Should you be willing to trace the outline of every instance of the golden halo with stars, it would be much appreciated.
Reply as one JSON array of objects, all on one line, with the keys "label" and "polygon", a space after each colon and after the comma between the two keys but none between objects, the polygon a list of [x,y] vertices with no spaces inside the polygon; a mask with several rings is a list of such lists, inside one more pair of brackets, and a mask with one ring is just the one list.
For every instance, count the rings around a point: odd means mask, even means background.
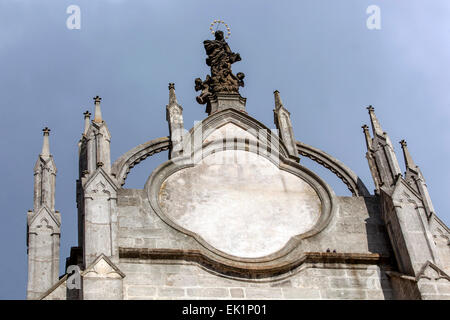
[{"label": "golden halo with stars", "polygon": [[[217,31],[221,24],[223,24],[227,31],[227,35],[225,37],[227,40],[231,34],[230,27],[222,20],[215,20],[210,24],[210,28],[209,28],[212,34],[213,34]],[[216,29],[216,30],[213,30],[215,24],[217,24]]]}]

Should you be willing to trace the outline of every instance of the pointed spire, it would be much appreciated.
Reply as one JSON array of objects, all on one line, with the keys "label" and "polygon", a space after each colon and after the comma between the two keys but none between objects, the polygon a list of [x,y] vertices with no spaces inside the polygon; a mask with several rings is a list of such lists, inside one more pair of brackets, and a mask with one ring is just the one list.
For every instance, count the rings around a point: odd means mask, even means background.
[{"label": "pointed spire", "polygon": [[171,143],[172,145],[169,152],[169,159],[175,158],[181,154],[183,150],[182,144],[185,128],[184,130],[183,115],[183,109],[177,100],[175,92],[175,87],[174,83],[169,83],[169,103],[166,107],[166,120],[168,121]]},{"label": "pointed spire", "polygon": [[372,105],[370,105],[366,108],[369,112],[370,117],[372,125],[373,134],[383,136],[384,133],[375,114],[374,109]]},{"label": "pointed spire", "polygon": [[366,141],[371,148],[368,151],[367,156],[374,180],[375,182],[379,177],[379,187],[383,186],[386,188],[392,188],[396,182],[401,172],[393,146],[389,137],[382,129],[376,116],[373,108],[371,105],[366,108],[369,112],[373,133],[373,139],[371,139],[369,144],[370,135],[367,126],[362,126],[366,136]]},{"label": "pointed spire", "polygon": [[274,93],[275,104],[274,115],[274,121],[275,125],[278,130],[278,134],[281,139],[286,147],[290,158],[298,162],[300,161],[298,154],[296,143],[289,111],[285,108],[282,101],[278,90],[275,90]]},{"label": "pointed spire", "polygon": [[368,151],[372,148],[372,139],[370,135],[369,128],[365,123],[362,127],[363,131],[365,135],[366,144]]},{"label": "pointed spire", "polygon": [[43,143],[41,155],[42,157],[46,157],[50,156],[49,137],[50,132],[51,130],[47,127],[46,127],[42,130],[43,132],[43,137],[44,135],[43,142]]},{"label": "pointed spire", "polygon": [[91,113],[88,111],[87,111],[83,113],[84,117],[84,129],[83,134],[86,134],[89,128],[90,124],[90,119]]},{"label": "pointed spire", "polygon": [[276,110],[281,109],[279,108],[284,107],[283,103],[281,99],[280,94],[278,90],[275,90],[274,92],[275,106]]},{"label": "pointed spire", "polygon": [[419,168],[414,162],[410,154],[405,140],[401,140],[400,143],[402,147],[403,151],[406,169],[405,177],[412,187],[419,192],[422,197],[423,202],[426,213],[429,219],[435,211],[428,190],[425,180],[424,176]]},{"label": "pointed spire", "polygon": [[400,142],[403,152],[405,164],[407,170],[409,169],[414,171],[417,172],[417,166],[414,162],[411,156],[407,147],[407,143],[405,140],[401,140]]},{"label": "pointed spire", "polygon": [[173,105],[174,104],[178,105],[178,103],[175,92],[175,87],[174,83],[169,83],[169,87],[168,85],[169,91],[169,105]]},{"label": "pointed spire", "polygon": [[92,120],[96,123],[102,123],[102,117],[100,105],[101,99],[99,96],[97,96],[93,98],[95,103],[95,109],[94,120]]}]

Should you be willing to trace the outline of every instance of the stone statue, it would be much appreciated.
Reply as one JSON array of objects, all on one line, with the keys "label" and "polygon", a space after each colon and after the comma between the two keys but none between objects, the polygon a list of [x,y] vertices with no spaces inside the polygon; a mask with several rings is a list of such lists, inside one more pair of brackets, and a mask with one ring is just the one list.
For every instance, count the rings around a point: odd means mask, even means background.
[{"label": "stone statue", "polygon": [[196,97],[196,99],[199,104],[203,104],[207,103],[208,99],[211,94],[209,90],[210,77],[211,76],[207,75],[206,80],[202,82],[201,78],[196,78],[195,81],[195,90],[197,91],[201,90],[201,94],[200,95]]},{"label": "stone statue", "polygon": [[239,93],[239,87],[244,85],[244,73],[240,72],[234,75],[231,70],[231,64],[241,60],[239,53],[232,52],[224,38],[223,31],[219,30],[215,32],[215,40],[205,40],[204,43],[205,50],[208,56],[206,60],[206,64],[211,67],[211,76],[207,76],[205,81],[203,81],[199,78],[195,79],[195,90],[197,91],[202,90],[201,94],[196,99],[198,103],[203,104],[208,103],[210,95],[217,93]]}]

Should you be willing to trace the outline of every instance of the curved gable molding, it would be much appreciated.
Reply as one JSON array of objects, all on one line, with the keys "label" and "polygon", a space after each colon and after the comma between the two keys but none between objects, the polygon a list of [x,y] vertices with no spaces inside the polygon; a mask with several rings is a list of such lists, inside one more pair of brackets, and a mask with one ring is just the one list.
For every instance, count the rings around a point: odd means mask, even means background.
[{"label": "curved gable molding", "polygon": [[[185,154],[194,149],[192,145],[195,144],[195,135],[201,131],[202,135],[200,138],[201,142],[216,130],[221,127],[229,123],[236,125],[254,136],[258,140],[266,145],[273,145],[282,155],[287,157],[288,153],[286,147],[278,136],[273,134],[272,131],[263,124],[244,113],[231,109],[227,109],[213,114],[197,124],[186,133],[183,139],[183,150]],[[150,156],[160,152],[168,150],[171,146],[170,137],[161,137],[139,145],[125,153],[114,162],[111,168],[111,175],[116,178],[118,187],[124,185],[128,174],[133,167]],[[258,136],[258,132],[264,131],[267,132],[267,137]]]},{"label": "curved gable molding", "polygon": [[169,149],[170,145],[170,141],[169,137],[161,137],[147,142],[137,146],[124,154],[115,161],[112,166],[111,172],[112,176],[115,176],[119,187],[124,185],[128,174],[131,169],[132,168],[143,160],[152,155]]},{"label": "curved gable molding", "polygon": [[[234,109],[226,109],[211,115],[202,121],[198,123],[185,134],[183,149],[185,154],[192,151],[192,144],[195,144],[196,135],[201,131],[201,137],[196,137],[203,143],[209,136],[222,127],[230,123],[237,126],[251,135],[258,141],[270,145],[272,141],[276,141],[275,146],[279,153],[285,157],[289,158],[288,150],[281,139],[262,123],[247,115]],[[370,196],[368,189],[356,173],[339,160],[321,150],[308,145],[302,142],[298,141],[296,142],[298,154],[307,157],[328,169],[344,182],[351,192],[353,196]],[[123,186],[128,174],[133,167],[150,156],[160,152],[170,149],[170,137],[161,137],[147,142],[137,146],[124,154],[113,163],[111,171],[112,176],[116,178],[118,187]],[[267,134],[266,138],[262,139],[258,134],[261,130],[266,130]]]},{"label": "curved gable molding", "polygon": [[235,139],[246,140],[244,139],[253,140],[257,140],[257,134],[254,129],[253,132],[249,132],[243,128],[237,123],[233,120],[222,125],[211,132],[209,132],[203,136],[203,143],[205,143],[217,140],[230,139]]},{"label": "curved gable molding", "polygon": [[344,182],[352,193],[353,196],[370,196],[369,192],[364,184],[357,174],[339,160],[335,158],[321,150],[308,145],[302,142],[297,141],[297,149],[299,154],[307,157],[328,169]]},{"label": "curved gable molding", "polygon": [[188,137],[184,139],[183,151],[185,149],[184,156],[188,153],[192,153],[193,150],[198,150],[199,146],[195,144],[199,142],[203,143],[213,132],[230,123],[235,125],[255,137],[255,139],[258,143],[277,150],[280,154],[286,158],[289,158],[288,150],[283,142],[276,133],[266,126],[260,122],[244,113],[231,108],[229,108],[213,114],[197,124],[187,132]]}]

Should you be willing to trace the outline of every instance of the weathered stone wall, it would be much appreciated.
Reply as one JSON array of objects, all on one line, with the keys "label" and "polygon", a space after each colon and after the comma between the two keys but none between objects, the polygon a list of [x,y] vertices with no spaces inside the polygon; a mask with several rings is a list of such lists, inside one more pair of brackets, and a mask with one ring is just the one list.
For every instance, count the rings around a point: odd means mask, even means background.
[{"label": "weathered stone wall", "polygon": [[420,279],[418,283],[421,293],[422,299],[427,300],[450,300],[450,280],[442,278],[438,280]]},{"label": "weathered stone wall", "polygon": [[432,268],[427,268],[419,279],[401,274],[396,272],[387,272],[391,279],[391,283],[393,290],[393,295],[395,299],[408,300],[412,299],[433,300],[450,300],[450,282],[448,278],[438,274],[438,277],[431,275],[434,273]]},{"label": "weathered stone wall", "polygon": [[115,279],[93,278],[83,278],[83,300],[118,300],[122,299],[122,284],[120,279]]},{"label": "weathered stone wall", "polygon": [[[338,197],[340,209],[337,214],[323,231],[314,237],[303,240],[302,244],[304,252],[324,252],[328,249],[335,250],[340,253],[377,253],[385,255],[391,255],[389,240],[383,223],[378,214],[377,198],[371,197]],[[119,247],[134,248],[150,248],[181,249],[191,247],[195,243],[193,239],[168,226],[152,210],[144,190],[136,189],[119,189],[118,194],[119,241]]]},{"label": "weathered stone wall", "polygon": [[190,241],[192,245],[193,240],[165,224],[152,210],[144,190],[138,189],[120,189],[118,192],[118,199],[117,203],[118,207],[119,235],[119,247],[136,248],[158,248],[181,249],[188,246]]},{"label": "weathered stone wall", "polygon": [[[186,262],[182,260],[121,259],[118,267],[126,276],[123,280],[123,299],[271,299],[392,299],[393,295],[389,280],[384,270],[390,266],[355,264],[305,263],[291,271],[276,277],[267,278],[252,282],[246,279],[227,278],[194,262]],[[391,255],[391,250],[383,223],[378,215],[377,199],[372,197],[338,197],[340,209],[330,223],[322,232],[312,238],[304,239],[301,244],[305,252],[324,252],[329,249],[338,253],[376,253],[386,256]],[[152,210],[144,190],[132,189],[120,189],[118,193],[119,247],[127,248],[174,249],[189,249],[195,245],[195,240],[169,226],[158,217]]]},{"label": "weathered stone wall", "polygon": [[440,262],[444,272],[450,275],[450,233],[448,229],[443,222],[438,219],[439,218],[434,217],[431,222],[431,230],[433,235],[433,239],[436,245],[436,247],[439,257]]},{"label": "weathered stone wall", "polygon": [[176,264],[172,262],[152,262],[141,260],[121,260],[120,268],[126,275],[123,281],[124,291],[124,299],[392,299],[392,291],[387,275],[377,265],[360,265],[356,266],[339,264],[321,265],[304,265],[282,276],[261,282],[254,282],[225,278],[209,272],[194,264]]}]

